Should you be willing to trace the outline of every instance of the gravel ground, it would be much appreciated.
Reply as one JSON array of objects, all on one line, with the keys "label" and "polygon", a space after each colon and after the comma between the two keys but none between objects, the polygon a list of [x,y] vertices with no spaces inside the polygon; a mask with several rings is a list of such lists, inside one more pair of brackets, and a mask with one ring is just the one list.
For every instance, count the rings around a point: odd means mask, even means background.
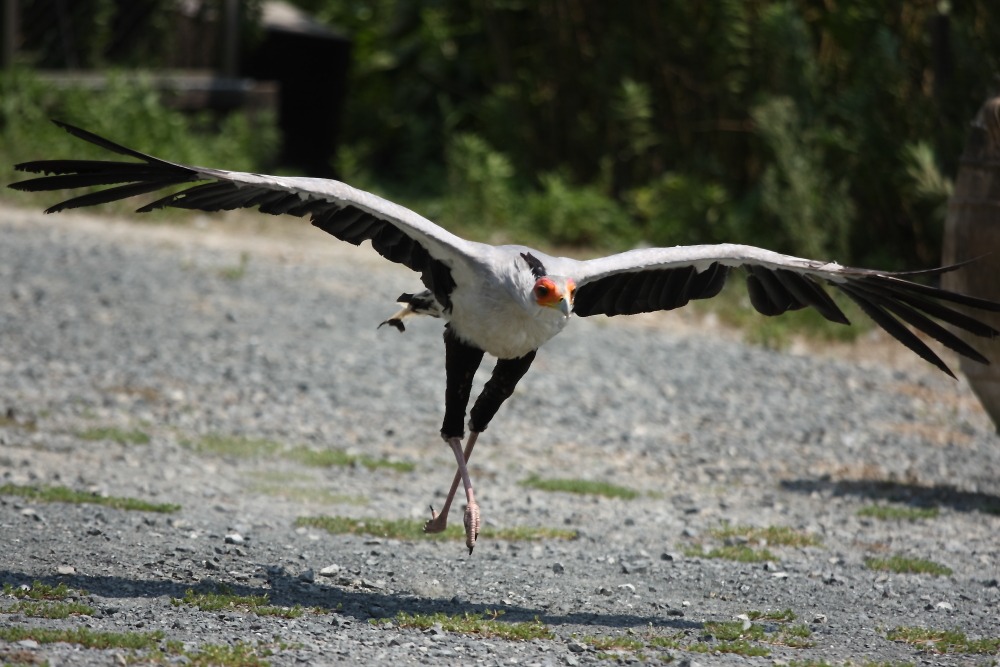
[{"label": "gravel ground", "polygon": [[[163,633],[189,652],[164,659],[185,664],[207,646],[258,642],[272,649],[271,665],[399,663],[573,665],[607,661],[689,664],[768,664],[796,661],[995,664],[994,655],[939,654],[885,637],[897,625],[959,630],[973,637],[1000,637],[1000,449],[992,427],[967,387],[910,358],[888,367],[885,341],[874,335],[833,355],[802,355],[757,349],[683,313],[622,321],[578,319],[544,350],[482,439],[471,468],[486,527],[544,526],[578,531],[577,539],[517,543],[483,538],[471,557],[459,541],[397,541],[294,526],[300,516],[425,518],[429,502],[440,503],[454,472],[450,452],[438,437],[444,381],[440,323],[415,321],[404,335],[375,326],[393,311],[395,295],[420,286],[411,273],[292,221],[196,220],[190,224],[138,224],[0,208],[0,484],[51,485],[182,506],[173,514],[118,510],[93,504],[42,503],[11,495],[0,496],[0,583],[66,582],[96,613],[56,621],[14,610],[14,596],[0,596],[0,629],[36,627]],[[555,638],[524,642],[368,623],[401,612],[459,614],[502,609],[504,622],[540,620]],[[211,436],[235,436],[413,463],[411,473],[360,466],[315,468],[279,454],[208,455],[188,445]],[[778,622],[764,622],[766,658],[727,653],[706,622],[731,621],[751,611],[788,610],[811,629],[811,648],[788,648]],[[815,546],[768,545],[774,559],[751,564],[690,554],[725,544],[715,531],[730,526],[785,527],[816,537]],[[84,665],[134,664],[145,653],[30,640],[0,644],[0,661]],[[170,602],[190,589],[211,590],[219,583],[241,594],[268,595],[271,604],[317,608],[297,618],[261,616],[239,609],[209,612]],[[615,482],[642,493],[633,500],[537,491],[519,484],[531,474]],[[953,569],[950,576],[872,571],[864,559],[898,554],[927,559]],[[872,505],[941,508],[937,518],[885,522],[856,514]],[[598,649],[587,638],[623,638],[650,643],[654,637],[676,638],[682,648]],[[96,427],[147,433],[147,445],[82,437]],[[688,650],[701,641],[709,653]]]}]

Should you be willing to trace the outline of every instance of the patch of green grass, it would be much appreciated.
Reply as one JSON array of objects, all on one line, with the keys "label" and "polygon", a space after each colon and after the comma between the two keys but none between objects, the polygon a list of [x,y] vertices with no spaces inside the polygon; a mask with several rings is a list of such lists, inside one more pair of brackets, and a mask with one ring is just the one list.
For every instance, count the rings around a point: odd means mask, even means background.
[{"label": "patch of green grass", "polygon": [[868,569],[888,571],[907,574],[928,574],[936,576],[950,576],[953,572],[951,568],[925,559],[896,555],[886,558],[868,558],[863,562]]},{"label": "patch of green grass", "polygon": [[155,648],[164,638],[164,633],[160,631],[144,633],[130,632],[126,633],[100,632],[85,628],[52,629],[48,628],[18,626],[14,627],[0,627],[0,641],[15,642],[31,638],[41,644],[62,642],[80,645],[87,648],[102,649],[119,648],[139,650]]},{"label": "patch of green grass", "polygon": [[[322,529],[333,534],[354,534],[371,535],[391,539],[409,540],[432,539],[465,540],[464,530],[456,525],[451,525],[442,533],[423,533],[424,521],[402,519],[394,520],[376,519],[361,519],[339,516],[297,517],[295,525]],[[487,539],[517,541],[530,541],[552,539],[575,539],[577,535],[576,531],[555,528],[537,527],[513,527],[498,529],[484,528],[478,537]]]},{"label": "patch of green grass", "polygon": [[892,520],[897,521],[914,521],[937,518],[939,514],[939,508],[935,507],[923,508],[894,506],[890,505],[868,505],[858,510],[857,516],[873,518],[888,521]]},{"label": "patch of green grass", "polygon": [[775,555],[766,548],[756,549],[746,545],[731,545],[714,548],[708,551],[698,548],[685,549],[686,556],[714,559],[723,559],[749,563],[764,562],[777,559]]},{"label": "patch of green grass", "polygon": [[923,650],[938,653],[987,654],[1000,653],[1000,637],[991,637],[976,639],[969,639],[964,632],[957,630],[940,630],[908,626],[900,626],[888,632],[886,637],[891,641],[898,641],[919,646]]},{"label": "patch of green grass", "polygon": [[196,440],[182,440],[181,445],[198,453],[218,456],[241,457],[250,458],[268,456],[272,456],[282,449],[283,445],[277,441],[217,434],[208,434]]},{"label": "patch of green grass", "polygon": [[[555,635],[547,626],[537,619],[530,622],[504,622],[497,619],[504,614],[502,610],[488,611],[479,614],[467,613],[456,615],[447,615],[443,613],[427,614],[410,614],[401,611],[394,617],[382,621],[391,621],[400,627],[423,629],[427,629],[439,624],[444,631],[510,640],[519,640],[526,641],[538,639],[554,639]],[[375,625],[380,621],[374,621]]]},{"label": "patch of green grass", "polygon": [[821,540],[816,536],[784,526],[755,527],[751,526],[731,526],[727,523],[722,526],[711,530],[710,534],[718,539],[729,540],[736,538],[742,538],[750,542],[763,545],[800,547],[807,546],[817,546],[821,544]]},{"label": "patch of green grass", "polygon": [[109,496],[105,497],[92,493],[77,491],[60,486],[44,487],[5,484],[0,486],[0,495],[10,495],[22,497],[35,502],[56,502],[82,504],[95,504],[122,510],[168,513],[176,512],[182,508],[178,505],[167,503],[152,503],[138,499]]},{"label": "patch of green grass", "polygon": [[3,584],[3,594],[11,596],[19,599],[44,600],[64,600],[72,596],[85,595],[89,594],[85,590],[72,589],[62,582],[54,586],[35,580],[29,588],[16,587],[8,583]]},{"label": "patch of green grass", "polygon": [[750,621],[757,621],[759,620],[777,622],[790,622],[797,618],[796,614],[790,609],[778,611],[766,611],[752,610],[746,613]]},{"label": "patch of green grass", "polygon": [[814,646],[814,642],[809,639],[812,635],[812,631],[807,624],[798,624],[783,629],[771,643],[786,645],[791,648],[809,648]]},{"label": "patch of green grass", "polygon": [[234,645],[202,645],[196,650],[182,653],[187,659],[186,665],[193,667],[267,667],[270,663],[262,658],[274,654],[270,649],[257,646],[252,646],[241,642]]},{"label": "patch of green grass", "polygon": [[182,440],[182,445],[198,453],[219,456],[251,458],[274,457],[286,458],[311,467],[327,467],[360,465],[370,469],[390,469],[402,472],[409,472],[415,469],[415,465],[407,462],[399,462],[354,455],[335,449],[316,450],[303,446],[287,448],[281,443],[274,440],[217,434],[208,434],[196,440]]},{"label": "patch of green grass", "polygon": [[714,652],[735,654],[748,656],[767,657],[772,653],[768,648],[742,640],[736,641],[726,641],[715,644],[709,644],[701,642],[689,645],[686,650],[698,653],[707,653]]},{"label": "patch of green grass", "polygon": [[712,647],[713,651],[748,656],[765,657],[770,656],[771,650],[763,646],[757,645],[745,640],[737,640],[733,641],[728,641],[720,642]]},{"label": "patch of green grass", "polygon": [[57,601],[37,601],[21,600],[11,607],[1,611],[0,613],[21,614],[30,617],[56,619],[63,619],[73,616],[83,615],[92,616],[96,613],[92,607],[81,603]]},{"label": "patch of green grass", "polygon": [[340,504],[363,505],[368,503],[368,499],[364,497],[333,493],[325,489],[289,486],[280,484],[254,484],[250,486],[251,492],[279,497],[299,502],[308,502],[328,504]]},{"label": "patch of green grass", "polygon": [[315,450],[305,447],[296,447],[288,452],[288,457],[308,466],[317,467],[328,467],[361,465],[371,470],[388,468],[400,472],[409,472],[415,469],[415,464],[407,462],[391,461],[384,459],[377,459],[365,456],[352,455],[340,450],[331,449]]},{"label": "patch of green grass", "polygon": [[590,495],[597,495],[612,498],[619,498],[629,500],[640,496],[638,491],[606,482],[567,478],[555,479],[540,478],[535,474],[520,482],[523,486],[549,492],[563,492]]},{"label": "patch of green grass", "polygon": [[683,637],[683,633],[679,633],[670,637],[660,636],[646,637],[647,647],[662,649],[676,649],[681,648],[680,638]]},{"label": "patch of green grass", "polygon": [[[797,648],[807,648],[813,646],[813,642],[807,640],[812,634],[807,625],[785,627],[771,633],[761,624],[738,621],[704,622],[704,631],[714,639],[710,642],[701,641],[684,645],[684,632],[669,636],[658,636],[650,635],[638,637],[628,636],[598,637],[589,636],[581,640],[594,648],[599,658],[619,659],[622,651],[634,652],[641,662],[645,662],[642,649],[655,649],[684,650],[696,653],[711,653],[716,652],[765,657],[771,655],[771,649],[761,643]],[[783,622],[794,618],[794,614],[787,612],[772,612],[773,620]]]},{"label": "patch of green grass", "polygon": [[729,641],[743,639],[761,640],[765,634],[764,627],[759,624],[750,624],[750,628],[744,628],[745,623],[742,621],[730,621],[728,622],[708,622],[704,623],[704,629],[720,641]]},{"label": "patch of green grass", "polygon": [[151,440],[150,436],[145,432],[138,430],[128,430],[115,427],[93,427],[76,433],[77,437],[89,441],[95,441],[108,440],[122,445],[131,444],[137,444],[141,445],[148,444]]},{"label": "patch of green grass", "polygon": [[[746,621],[732,621],[730,622],[705,622],[704,627],[705,631],[711,634],[722,644],[738,650],[729,650],[714,645],[712,649],[724,652],[740,652],[741,654],[763,656],[769,655],[770,651],[764,652],[746,652],[749,642],[763,642],[795,648],[808,648],[814,644],[807,639],[813,634],[807,625],[801,624],[782,628],[776,632],[768,633],[763,625],[756,623],[750,623],[748,628]],[[772,614],[772,620],[782,622],[795,618],[789,610]]]},{"label": "patch of green grass", "polygon": [[618,650],[631,651],[637,651],[645,647],[646,643],[642,640],[631,637],[620,636],[610,637],[598,637],[588,636],[583,638],[582,642],[588,644],[598,651]]},{"label": "patch of green grass", "polygon": [[203,593],[188,589],[183,598],[172,598],[171,602],[175,607],[184,604],[195,606],[202,611],[236,610],[249,612],[261,616],[275,616],[285,618],[297,618],[302,616],[306,611],[299,605],[290,608],[266,604],[269,600],[268,595],[235,595],[229,587],[220,585],[216,592]]}]

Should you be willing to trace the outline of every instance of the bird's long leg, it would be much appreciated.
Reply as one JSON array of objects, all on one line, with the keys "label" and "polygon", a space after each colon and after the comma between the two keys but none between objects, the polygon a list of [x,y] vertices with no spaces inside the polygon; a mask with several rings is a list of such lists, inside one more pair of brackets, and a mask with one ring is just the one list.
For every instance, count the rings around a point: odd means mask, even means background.
[{"label": "bird's long leg", "polygon": [[461,440],[460,438],[451,438],[449,442],[455,455],[458,466],[458,474],[461,478],[464,486],[467,502],[463,517],[466,536],[466,545],[471,556],[478,536],[480,525],[480,516],[478,504],[475,499],[471,479],[468,472],[465,455],[463,454]]},{"label": "bird's long leg", "polygon": [[460,479],[464,482],[468,504],[465,515],[467,545],[471,552],[478,534],[478,507],[475,503],[471,482],[465,462],[471,454],[478,433],[471,434],[466,451],[462,451],[461,444],[465,427],[464,422],[474,376],[484,355],[483,351],[460,340],[450,328],[446,326],[444,338],[446,351],[446,397],[445,414],[441,434],[455,454],[459,471],[440,515],[431,506],[432,518],[424,526],[424,532],[439,532],[445,529],[449,510]]},{"label": "bird's long leg", "polygon": [[[435,511],[431,505],[432,519],[425,523],[423,530],[428,533],[435,533],[445,531],[447,524],[447,519],[451,504],[457,491],[458,486],[463,480],[462,468],[459,468],[456,473],[449,492],[443,505],[442,505],[440,513]],[[467,464],[478,436],[478,432],[471,431],[463,453],[463,460]]]}]

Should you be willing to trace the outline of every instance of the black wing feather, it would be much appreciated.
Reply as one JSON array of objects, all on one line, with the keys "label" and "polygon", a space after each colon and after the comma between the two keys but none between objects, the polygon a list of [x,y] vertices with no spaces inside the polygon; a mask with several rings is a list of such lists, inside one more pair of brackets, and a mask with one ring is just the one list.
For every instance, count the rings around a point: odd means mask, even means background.
[{"label": "black wing feather", "polygon": [[716,263],[700,273],[693,267],[684,267],[620,273],[587,283],[578,289],[574,302],[574,312],[579,316],[633,314],[680,308],[693,299],[711,298],[718,294],[724,284],[728,270],[726,266]]},{"label": "black wing feather", "polygon": [[887,332],[912,351],[950,376],[954,378],[954,374],[948,367],[924,342],[890,314],[872,300],[861,290],[845,283],[837,286],[846,294],[874,321]]},{"label": "black wing feather", "polygon": [[774,271],[775,276],[795,299],[799,303],[813,307],[825,318],[830,321],[850,326],[850,321],[836,303],[824,289],[807,276],[803,276],[787,269],[779,269]]},{"label": "black wing feather", "polygon": [[874,302],[880,305],[883,309],[892,313],[915,328],[934,338],[947,347],[963,355],[980,363],[988,364],[989,360],[956,335],[914,308],[901,301],[895,300],[877,291],[866,288],[861,285],[853,285],[852,289],[862,292]]},{"label": "black wing feather", "polygon": [[[827,320],[846,325],[851,323],[821,283],[842,291],[878,325],[911,350],[949,375],[954,375],[941,359],[908,327],[928,335],[955,352],[980,363],[989,363],[987,358],[942,324],[950,325],[979,336],[992,337],[1000,335],[994,328],[948,305],[971,307],[991,311],[1000,311],[1000,303],[965,295],[910,281],[900,276],[937,275],[956,267],[945,267],[928,271],[894,274],[848,269],[828,278],[804,271],[748,263],[743,265],[750,302],[763,315],[779,315],[790,310],[813,307]],[[718,262],[700,273],[691,265],[665,269],[641,269],[614,273],[583,284],[578,290],[574,310],[581,316],[627,314],[679,308],[693,299],[709,298],[719,293],[728,275],[728,267]]]}]

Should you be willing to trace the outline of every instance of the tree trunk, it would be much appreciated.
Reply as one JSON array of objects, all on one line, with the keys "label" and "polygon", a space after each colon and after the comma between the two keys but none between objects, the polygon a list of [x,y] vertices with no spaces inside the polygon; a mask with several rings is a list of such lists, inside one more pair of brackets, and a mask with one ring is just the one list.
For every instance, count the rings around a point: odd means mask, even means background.
[{"label": "tree trunk", "polygon": [[[945,288],[1000,302],[1000,95],[987,101],[976,116],[962,157],[953,195],[949,202],[944,240],[943,263],[948,265],[976,258],[982,258],[959,270],[944,275],[941,282]],[[1000,337],[991,341],[965,334],[966,339],[991,360],[992,365],[988,366],[962,358],[961,368],[1000,433]],[[980,311],[976,317],[985,321],[996,329],[1000,329],[1000,312],[983,315]]]}]

